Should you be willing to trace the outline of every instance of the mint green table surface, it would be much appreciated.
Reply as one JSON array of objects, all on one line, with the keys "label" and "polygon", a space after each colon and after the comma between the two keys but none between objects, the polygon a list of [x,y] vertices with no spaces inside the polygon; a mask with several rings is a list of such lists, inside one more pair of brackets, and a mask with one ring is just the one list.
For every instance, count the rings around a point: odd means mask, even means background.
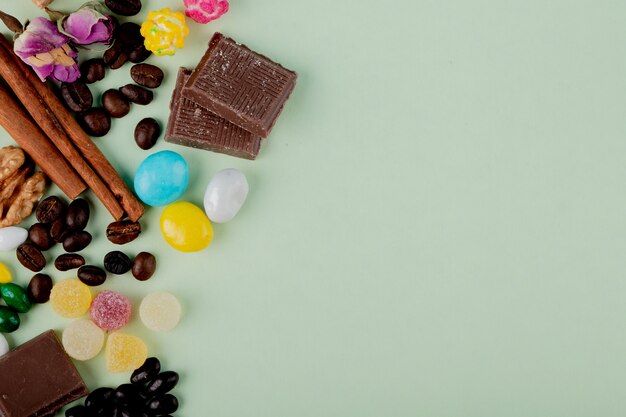
[{"label": "mint green table surface", "polygon": [[[136,308],[143,295],[160,289],[174,292],[184,304],[184,321],[171,333],[151,333],[136,319],[125,331],[142,336],[166,368],[180,371],[180,417],[493,417],[624,416],[626,405],[626,3],[615,1],[545,0],[357,1],[232,0],[229,14],[206,27],[192,23],[187,47],[174,57],[149,59],[166,70],[166,81],[149,107],[135,106],[126,118],[116,121],[110,134],[96,142],[127,180],[147,153],[134,146],[131,130],[139,119],[151,115],[165,123],[176,70],[181,65],[194,67],[213,32],[219,30],[299,72],[298,86],[256,162],[160,143],[153,150],[173,149],[190,162],[192,179],[184,199],[199,204],[211,174],[226,167],[240,168],[248,177],[252,190],[244,209],[232,223],[215,226],[215,241],[208,250],[194,254],[177,253],[164,244],[157,226],[161,208],[150,209],[142,221],[145,233],[123,249],[132,255],[144,249],[158,254],[158,274],[148,282],[136,282],[130,275],[110,278],[104,286],[129,294]],[[25,316],[22,328],[8,338],[14,347],[50,327],[60,331],[68,324],[44,304]],[[103,236],[109,216],[91,194],[86,194],[95,209],[89,228],[96,240],[85,252],[89,262],[98,263],[113,246]],[[78,367],[91,388],[126,381],[128,374],[107,375],[102,355]],[[28,0],[5,1],[1,8],[23,19],[41,14]],[[129,66],[111,73],[93,90],[100,91],[130,82]],[[18,265],[11,252],[0,255],[14,269],[17,283],[27,284],[30,274]],[[143,12],[167,6],[182,10],[182,0],[147,0]],[[59,0],[53,5],[66,11],[80,5],[80,0]],[[56,280],[72,275],[47,268]],[[3,146],[12,140],[2,131]]]}]

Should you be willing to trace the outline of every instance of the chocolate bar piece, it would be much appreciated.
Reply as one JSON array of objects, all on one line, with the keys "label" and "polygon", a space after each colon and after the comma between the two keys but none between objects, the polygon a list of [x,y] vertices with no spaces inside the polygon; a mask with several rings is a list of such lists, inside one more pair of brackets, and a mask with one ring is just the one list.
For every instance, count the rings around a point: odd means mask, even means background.
[{"label": "chocolate bar piece", "polygon": [[248,159],[255,159],[258,154],[261,143],[261,138],[233,124],[196,104],[181,94],[185,85],[191,74],[191,70],[184,68],[180,68],[178,74],[175,87],[170,105],[170,114],[165,135],[165,141],[191,147],[203,149]]},{"label": "chocolate bar piece", "polygon": [[54,332],[49,330],[12,351],[0,357],[0,417],[36,417],[52,415],[62,407],[88,394],[88,390],[77,370],[65,352]]},{"label": "chocolate bar piece", "polygon": [[296,83],[297,74],[221,34],[217,32],[211,40],[207,51],[186,85],[183,95],[196,103],[235,124],[251,132],[264,138],[268,136],[273,126]]}]

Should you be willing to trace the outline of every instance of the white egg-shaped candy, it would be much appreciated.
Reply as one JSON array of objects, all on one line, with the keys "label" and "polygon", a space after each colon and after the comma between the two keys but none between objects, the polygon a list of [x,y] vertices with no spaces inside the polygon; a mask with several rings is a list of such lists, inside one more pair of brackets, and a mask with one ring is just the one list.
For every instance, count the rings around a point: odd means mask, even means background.
[{"label": "white egg-shaped candy", "polygon": [[23,228],[15,226],[8,226],[0,229],[0,251],[12,251],[16,249],[19,245],[26,241],[28,235],[28,231]]},{"label": "white egg-shaped candy", "polygon": [[0,356],[1,356],[9,352],[9,346],[8,342],[4,336],[0,332]]},{"label": "white egg-shaped candy", "polygon": [[204,198],[204,205],[205,211],[210,220],[216,223],[224,223],[229,221],[234,218],[245,202],[249,189],[247,180],[244,174],[238,170],[230,168],[217,172],[211,180],[206,190]]}]

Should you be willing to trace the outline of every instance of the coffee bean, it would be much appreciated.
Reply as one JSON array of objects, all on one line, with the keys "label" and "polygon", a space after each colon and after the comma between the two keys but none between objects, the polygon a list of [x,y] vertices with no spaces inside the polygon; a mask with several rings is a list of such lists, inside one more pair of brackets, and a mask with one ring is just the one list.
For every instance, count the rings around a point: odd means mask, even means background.
[{"label": "coffee bean", "polygon": [[72,233],[65,238],[63,242],[63,247],[66,252],[78,252],[84,249],[88,246],[92,239],[91,233],[84,231],[80,231]]},{"label": "coffee bean", "polygon": [[105,0],[105,5],[113,12],[119,15],[126,16],[133,16],[139,13],[141,9],[142,5],[140,0]]},{"label": "coffee bean", "polygon": [[101,137],[107,134],[111,127],[111,119],[108,113],[103,108],[91,108],[82,114],[78,119],[80,124],[87,134],[97,137]]},{"label": "coffee bean", "polygon": [[106,272],[100,268],[96,266],[90,265],[86,265],[80,267],[77,274],[78,278],[85,284],[89,286],[98,286],[103,284],[106,280]]},{"label": "coffee bean", "polygon": [[157,396],[146,405],[146,409],[150,413],[158,415],[169,414],[174,413],[178,408],[178,401],[176,397],[170,394],[166,394],[161,396]]},{"label": "coffee bean", "polygon": [[179,374],[173,371],[166,371],[161,373],[152,381],[147,385],[146,389],[146,393],[153,396],[164,394],[172,390],[177,384],[179,380]]},{"label": "coffee bean", "polygon": [[57,257],[54,263],[55,267],[60,271],[67,271],[73,269],[79,268],[85,264],[85,259],[81,255],[75,254],[62,254]]},{"label": "coffee bean", "polygon": [[125,22],[118,27],[115,33],[116,39],[121,43],[124,50],[129,53],[144,43],[144,38],[141,34],[141,27],[139,24],[132,22]]},{"label": "coffee bean", "polygon": [[55,243],[50,234],[50,225],[41,223],[35,223],[29,228],[28,235],[29,240],[39,249],[44,251],[50,249]]},{"label": "coffee bean", "polygon": [[112,64],[118,60],[119,56],[123,50],[122,44],[116,40],[110,48],[105,51],[102,58],[105,65],[110,67]]},{"label": "coffee bean", "polygon": [[39,222],[48,224],[53,223],[56,219],[60,218],[65,208],[65,205],[61,199],[55,196],[50,196],[45,199],[38,205],[35,213],[36,217]]},{"label": "coffee bean", "polygon": [[88,110],[93,104],[93,96],[87,85],[79,80],[72,83],[62,83],[61,88],[61,94],[68,108],[75,112],[82,112]]},{"label": "coffee bean", "polygon": [[86,83],[91,84],[104,79],[105,75],[105,64],[103,59],[96,58],[94,59],[90,59],[86,61],[81,65],[80,70],[82,76],[82,80]]},{"label": "coffee bean", "polygon": [[138,146],[142,149],[147,150],[151,148],[155,145],[157,140],[161,133],[160,127],[158,123],[155,119],[151,118],[143,118],[137,125],[135,129],[134,136],[136,142]]},{"label": "coffee bean", "polygon": [[77,198],[70,203],[67,209],[66,214],[66,224],[70,229],[74,231],[78,231],[82,230],[86,227],[89,220],[90,214],[90,209],[87,201],[81,198]]},{"label": "coffee bean", "polygon": [[37,247],[30,243],[23,243],[17,248],[16,253],[18,261],[25,267],[34,272],[38,272],[42,270],[46,265],[46,260],[42,253]]},{"label": "coffee bean", "polygon": [[161,368],[160,361],[155,357],[148,357],[142,365],[133,372],[130,379],[131,383],[141,385],[149,382],[153,380],[159,373]]},{"label": "coffee bean", "polygon": [[125,116],[129,113],[130,109],[130,104],[127,98],[121,93],[117,90],[113,89],[109,89],[103,94],[102,99],[103,106],[110,116],[116,118],[120,118]]},{"label": "coffee bean", "polygon": [[149,64],[135,64],[131,69],[131,78],[138,84],[145,87],[150,88],[156,88],[160,86],[163,80],[164,76],[163,71],[159,68],[153,65]]},{"label": "coffee bean", "polygon": [[127,272],[131,269],[132,263],[130,259],[127,255],[120,251],[113,251],[106,254],[104,258],[104,266],[107,271],[111,273],[119,275],[123,274]]},{"label": "coffee bean", "polygon": [[133,261],[132,268],[131,268],[133,276],[140,281],[145,281],[151,278],[154,273],[156,269],[156,260],[155,256],[147,252],[140,252]]},{"label": "coffee bean", "polygon": [[139,86],[132,84],[128,84],[122,87],[118,90],[130,101],[136,104],[142,105],[146,105],[150,103],[153,99],[153,92],[145,89]]},{"label": "coffee bean", "polygon": [[119,69],[120,68],[127,62],[128,58],[128,52],[124,50],[121,50],[118,55],[116,55],[115,59],[110,63],[109,67],[113,70]]},{"label": "coffee bean", "polygon": [[150,57],[152,53],[151,51],[147,50],[143,44],[141,44],[129,53],[128,58],[128,60],[132,63],[140,63],[144,61]]},{"label": "coffee bean", "polygon": [[45,303],[49,300],[51,291],[53,286],[53,282],[50,276],[46,274],[42,274],[38,273],[33,276],[30,281],[27,290],[28,295],[31,300],[36,303]]},{"label": "coffee bean", "polygon": [[67,236],[69,235],[70,231],[65,222],[65,216],[59,218],[52,223],[50,230],[50,234],[52,238],[56,243],[60,243],[64,241]]},{"label": "coffee bean", "polygon": [[138,237],[141,232],[141,226],[139,222],[134,222],[130,220],[121,220],[123,221],[114,222],[109,224],[106,231],[106,236],[112,243],[120,245],[128,243],[134,240]]}]

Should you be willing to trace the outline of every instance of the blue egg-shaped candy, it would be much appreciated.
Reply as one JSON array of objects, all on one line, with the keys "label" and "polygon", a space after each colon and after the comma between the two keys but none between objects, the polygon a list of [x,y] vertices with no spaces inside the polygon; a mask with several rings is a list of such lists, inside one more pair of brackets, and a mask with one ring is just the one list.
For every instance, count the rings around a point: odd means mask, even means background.
[{"label": "blue egg-shaped candy", "polygon": [[189,173],[188,166],[184,158],[178,153],[171,151],[161,151],[148,156],[140,165],[137,170],[134,179],[134,185],[135,191],[140,199],[145,203],[151,206],[162,206],[167,205],[175,201],[183,195],[188,185],[189,179]]}]

